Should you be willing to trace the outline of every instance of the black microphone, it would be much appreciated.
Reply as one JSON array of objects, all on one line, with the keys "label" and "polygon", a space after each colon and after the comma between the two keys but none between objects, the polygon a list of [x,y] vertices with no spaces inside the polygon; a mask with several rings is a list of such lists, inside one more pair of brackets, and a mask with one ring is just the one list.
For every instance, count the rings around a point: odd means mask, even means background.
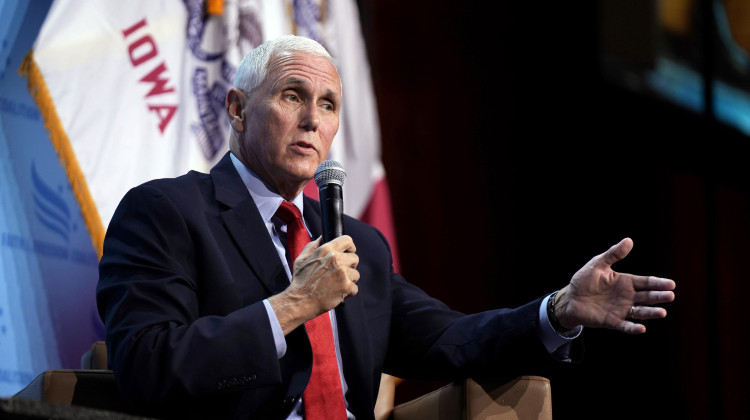
[{"label": "black microphone", "polygon": [[314,178],[319,190],[320,203],[322,212],[323,238],[324,243],[328,242],[342,235],[343,233],[343,194],[342,189],[346,174],[342,166],[339,162],[331,160],[326,160],[319,165],[314,174]]}]

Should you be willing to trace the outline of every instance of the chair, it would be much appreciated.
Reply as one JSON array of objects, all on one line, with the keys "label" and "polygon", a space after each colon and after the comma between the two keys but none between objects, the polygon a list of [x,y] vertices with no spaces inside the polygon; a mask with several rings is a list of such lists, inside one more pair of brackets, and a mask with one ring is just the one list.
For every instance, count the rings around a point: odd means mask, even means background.
[{"label": "chair", "polygon": [[[453,383],[415,399],[394,407],[395,395],[400,379],[383,374],[375,410],[376,420],[467,420],[486,419],[501,420],[552,419],[550,383],[548,379],[537,376],[520,376],[508,382],[499,383],[487,382],[479,383],[471,379]],[[96,342],[82,357],[82,370],[48,370],[39,375],[26,387],[11,398],[46,402],[66,406],[80,406],[116,412],[125,412],[125,404],[119,395],[112,370],[106,370],[107,351],[104,342]]]},{"label": "chair", "polygon": [[550,381],[541,376],[520,376],[508,382],[477,382],[472,379],[452,383],[418,398],[396,406],[386,419],[393,420],[477,420],[482,419],[505,420],[524,420],[529,419],[552,420]]},{"label": "chair", "polygon": [[40,374],[26,387],[14,395],[11,399],[21,399],[35,401],[41,401],[66,406],[79,406],[120,412],[125,411],[126,406],[124,401],[120,396],[112,370],[106,370],[106,347],[104,342],[97,342],[82,356],[82,369],[62,369],[48,370]]}]

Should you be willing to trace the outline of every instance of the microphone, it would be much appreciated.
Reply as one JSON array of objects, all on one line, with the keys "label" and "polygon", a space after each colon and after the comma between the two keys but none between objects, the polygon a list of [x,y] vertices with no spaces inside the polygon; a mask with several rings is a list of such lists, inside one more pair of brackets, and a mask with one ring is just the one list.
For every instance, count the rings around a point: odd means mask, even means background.
[{"label": "microphone", "polygon": [[323,239],[324,243],[343,235],[343,194],[342,189],[346,174],[343,167],[339,162],[332,160],[326,160],[319,165],[315,172],[314,177],[316,184],[319,189],[319,196],[322,213]]}]

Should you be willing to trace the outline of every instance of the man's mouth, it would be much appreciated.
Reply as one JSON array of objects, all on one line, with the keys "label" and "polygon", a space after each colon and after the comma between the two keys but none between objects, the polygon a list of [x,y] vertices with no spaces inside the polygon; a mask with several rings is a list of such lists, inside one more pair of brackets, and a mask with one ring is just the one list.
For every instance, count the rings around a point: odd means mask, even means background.
[{"label": "man's mouth", "polygon": [[293,144],[294,147],[301,151],[316,151],[316,150],[312,143],[309,143],[304,141],[300,141]]}]

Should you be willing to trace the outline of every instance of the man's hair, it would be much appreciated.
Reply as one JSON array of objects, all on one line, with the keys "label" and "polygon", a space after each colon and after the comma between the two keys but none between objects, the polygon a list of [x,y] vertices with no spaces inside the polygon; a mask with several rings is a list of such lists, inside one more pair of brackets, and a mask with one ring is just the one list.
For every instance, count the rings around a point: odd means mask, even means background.
[{"label": "man's hair", "polygon": [[322,45],[312,39],[300,36],[289,35],[285,35],[278,38],[267,41],[250,51],[242,60],[236,72],[234,80],[234,87],[246,92],[250,92],[260,85],[266,77],[268,72],[268,63],[272,56],[285,53],[298,52],[309,53],[327,58],[335,67],[332,57]]}]

